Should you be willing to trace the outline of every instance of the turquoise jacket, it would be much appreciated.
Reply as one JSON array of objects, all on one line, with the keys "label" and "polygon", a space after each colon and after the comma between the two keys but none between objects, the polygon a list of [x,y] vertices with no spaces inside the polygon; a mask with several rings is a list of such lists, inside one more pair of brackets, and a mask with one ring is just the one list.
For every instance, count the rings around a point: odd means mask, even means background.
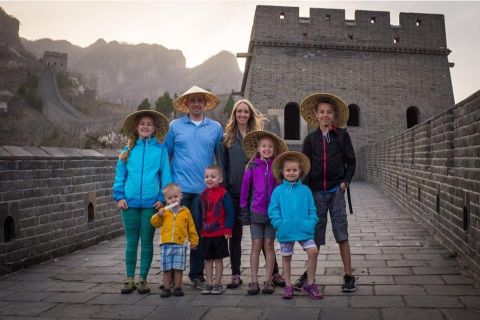
[{"label": "turquoise jacket", "polygon": [[315,230],[315,226],[318,220],[313,197],[311,190],[299,180],[296,182],[291,182],[284,180],[283,183],[275,188],[272,194],[268,211],[270,222],[276,230],[276,237],[279,242],[288,242],[309,240],[314,238]]},{"label": "turquoise jacket", "polygon": [[[149,139],[138,139],[126,162],[120,159],[117,162],[115,179],[113,187],[113,192],[114,200],[118,201],[122,199],[126,199],[128,207],[139,208],[151,208],[156,201],[164,201],[162,190],[165,185],[172,182],[171,173],[167,149],[163,145],[158,142],[157,138],[154,137]],[[128,147],[125,147],[122,152],[126,151]]]}]

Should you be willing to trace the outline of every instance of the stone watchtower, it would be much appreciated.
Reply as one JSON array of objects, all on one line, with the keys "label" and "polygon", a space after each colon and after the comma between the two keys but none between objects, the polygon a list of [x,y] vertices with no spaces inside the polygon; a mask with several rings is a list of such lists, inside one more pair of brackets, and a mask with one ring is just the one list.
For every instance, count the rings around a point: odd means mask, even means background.
[{"label": "stone watchtower", "polygon": [[448,58],[450,51],[446,46],[444,15],[411,13],[400,13],[400,26],[390,25],[390,12],[370,11],[355,11],[355,20],[345,20],[345,10],[310,8],[310,18],[299,17],[299,7],[257,6],[254,19],[248,53],[240,53],[236,56],[247,58],[241,93],[271,119],[271,129],[286,139],[301,141],[308,132],[307,126],[299,114],[299,105],[306,96],[315,92],[328,92],[338,95],[349,105],[350,115],[348,127],[356,149],[398,133],[434,115],[454,104],[452,86]]},{"label": "stone watchtower", "polygon": [[55,72],[58,72],[67,73],[67,53],[55,52],[49,51],[45,51],[43,56],[40,60],[40,61],[44,67],[52,68]]}]

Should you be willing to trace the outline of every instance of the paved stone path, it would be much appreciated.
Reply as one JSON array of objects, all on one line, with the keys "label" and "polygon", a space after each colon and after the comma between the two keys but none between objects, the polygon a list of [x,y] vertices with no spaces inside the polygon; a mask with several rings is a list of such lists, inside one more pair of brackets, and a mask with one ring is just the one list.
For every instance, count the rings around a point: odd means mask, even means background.
[{"label": "paved stone path", "polygon": [[[371,184],[355,182],[352,191],[355,214],[349,216],[350,234],[354,272],[358,280],[358,291],[345,295],[340,289],[343,269],[338,250],[329,231],[327,245],[321,248],[317,278],[325,296],[324,300],[314,301],[305,296],[296,296],[290,301],[281,299],[282,289],[277,289],[273,295],[246,296],[246,285],[238,289],[227,289],[222,296],[203,296],[184,279],[185,297],[160,298],[158,286],[161,279],[158,264],[158,246],[149,276],[152,293],[148,295],[131,294],[122,296],[119,292],[124,275],[123,251],[124,247],[124,238],[118,238],[49,262],[0,278],[0,320],[27,319],[123,319],[267,319],[369,319],[456,319],[467,320],[480,319],[480,292],[473,287],[471,279],[460,274],[455,259],[429,235],[427,231]],[[296,246],[292,271],[296,278],[306,267],[306,255]],[[248,283],[249,267],[249,235],[246,228],[242,259],[244,283]],[[225,259],[227,275],[229,262]],[[224,277],[225,283],[230,277]]]}]

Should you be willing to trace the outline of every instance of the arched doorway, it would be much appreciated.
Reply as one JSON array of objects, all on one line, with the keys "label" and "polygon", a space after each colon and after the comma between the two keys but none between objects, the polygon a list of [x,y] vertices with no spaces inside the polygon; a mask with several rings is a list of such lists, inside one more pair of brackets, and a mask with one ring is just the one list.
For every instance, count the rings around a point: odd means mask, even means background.
[{"label": "arched doorway", "polygon": [[349,117],[347,122],[347,126],[349,127],[354,126],[359,126],[360,124],[360,109],[358,105],[354,104],[350,104],[348,107],[349,111]]},{"label": "arched doorway", "polygon": [[300,118],[299,105],[294,102],[290,102],[285,106],[284,113],[284,139],[289,140],[300,140]]},{"label": "arched doorway", "polygon": [[417,107],[413,106],[412,106],[408,108],[406,112],[407,122],[407,128],[410,128],[418,124],[419,122],[419,111]]}]

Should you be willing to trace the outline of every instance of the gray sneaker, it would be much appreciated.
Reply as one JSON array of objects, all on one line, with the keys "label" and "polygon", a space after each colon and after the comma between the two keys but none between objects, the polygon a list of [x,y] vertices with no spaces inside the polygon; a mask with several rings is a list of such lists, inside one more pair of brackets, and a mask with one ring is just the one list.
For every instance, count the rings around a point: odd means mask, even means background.
[{"label": "gray sneaker", "polygon": [[205,288],[201,290],[201,294],[204,295],[211,294],[212,292],[213,286],[207,285],[205,285]]},{"label": "gray sneaker", "polygon": [[219,284],[215,284],[217,285],[214,285],[211,291],[211,294],[214,295],[221,295],[223,292],[223,286]]},{"label": "gray sneaker", "polygon": [[205,279],[202,278],[204,277],[197,277],[192,280],[192,283],[195,288],[199,290],[204,290],[206,288],[206,284]]}]

